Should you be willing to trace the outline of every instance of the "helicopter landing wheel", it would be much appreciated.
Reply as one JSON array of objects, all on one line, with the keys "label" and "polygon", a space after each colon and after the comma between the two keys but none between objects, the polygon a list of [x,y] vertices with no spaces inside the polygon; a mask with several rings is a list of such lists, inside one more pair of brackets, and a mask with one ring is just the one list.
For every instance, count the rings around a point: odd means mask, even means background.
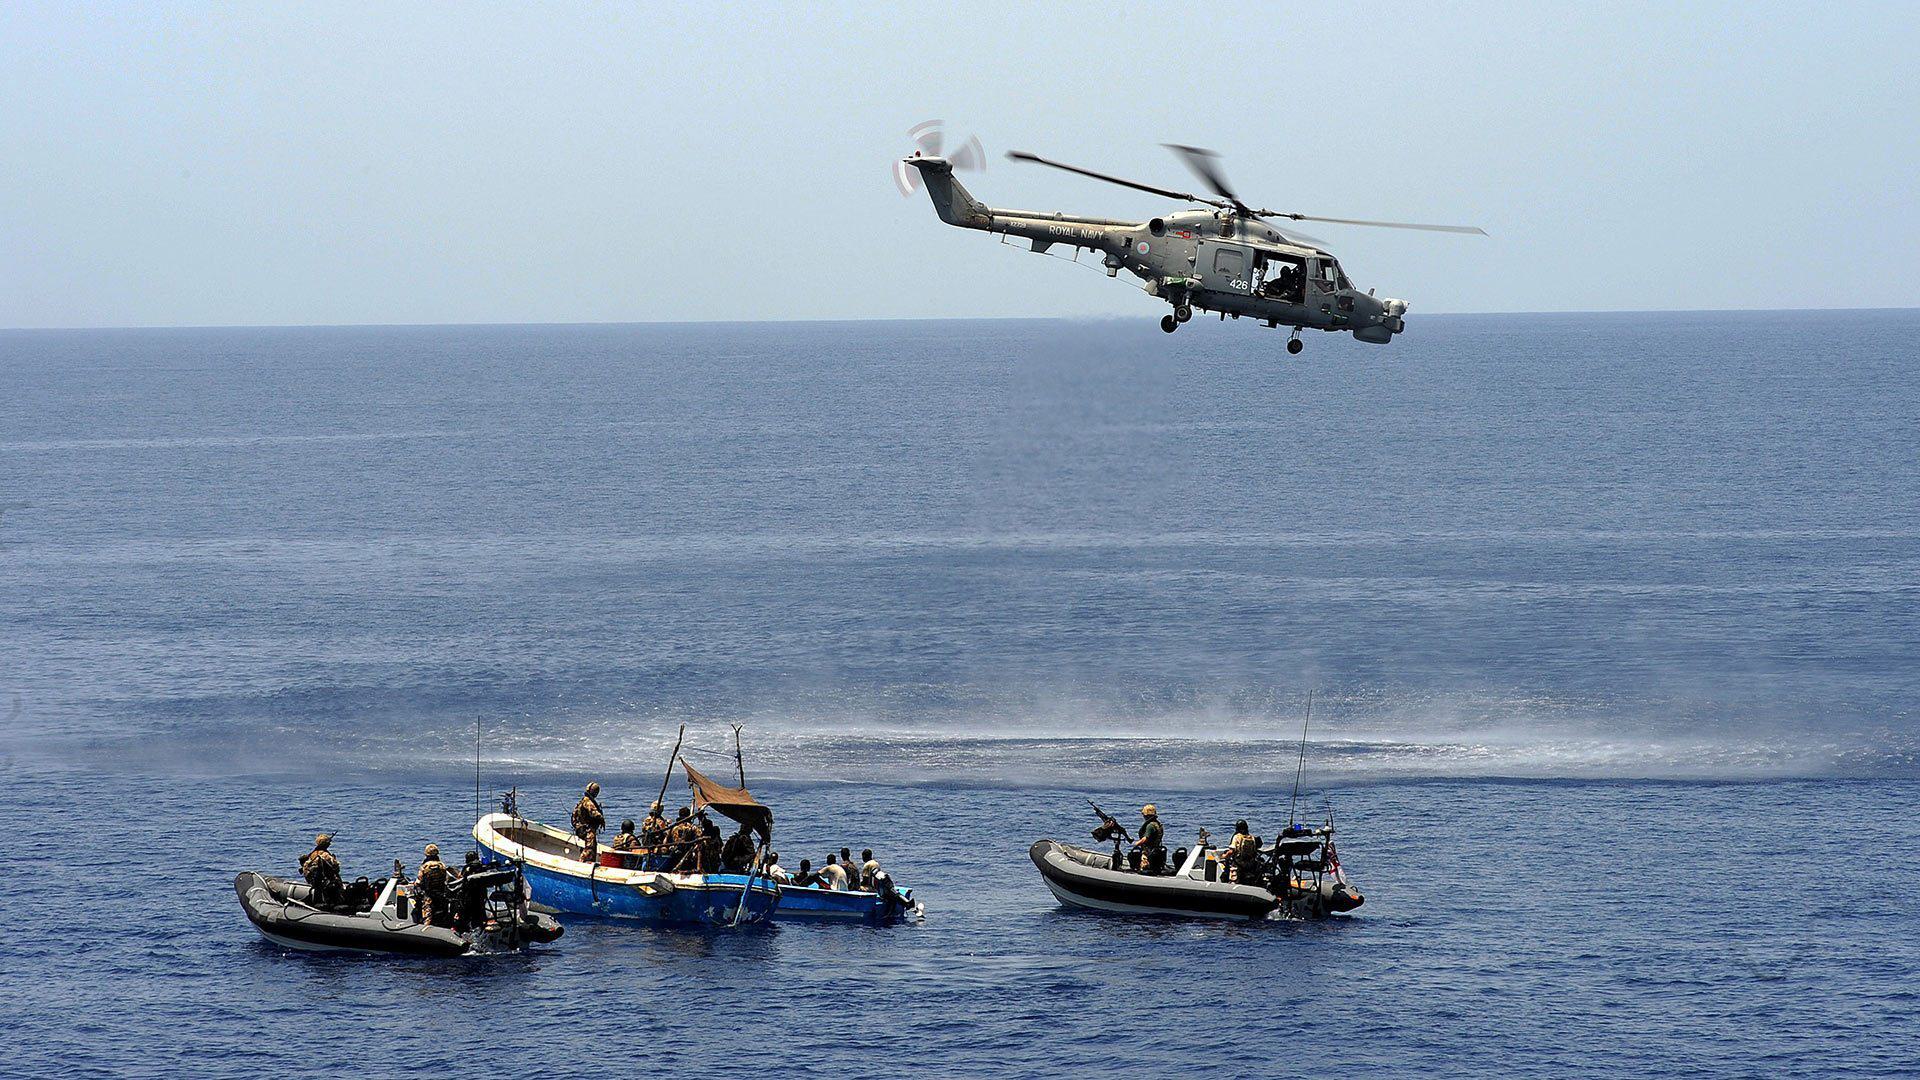
[{"label": "helicopter landing wheel", "polygon": [[1193,311],[1190,305],[1182,304],[1175,307],[1174,315],[1178,322],[1183,323],[1189,321],[1192,317]]},{"label": "helicopter landing wheel", "polygon": [[1160,326],[1163,332],[1171,334],[1177,330],[1179,324],[1174,315],[1169,314],[1164,316],[1160,321]]},{"label": "helicopter landing wheel", "polygon": [[1304,349],[1304,343],[1296,337],[1289,340],[1287,344],[1287,351],[1291,354],[1298,354]]}]

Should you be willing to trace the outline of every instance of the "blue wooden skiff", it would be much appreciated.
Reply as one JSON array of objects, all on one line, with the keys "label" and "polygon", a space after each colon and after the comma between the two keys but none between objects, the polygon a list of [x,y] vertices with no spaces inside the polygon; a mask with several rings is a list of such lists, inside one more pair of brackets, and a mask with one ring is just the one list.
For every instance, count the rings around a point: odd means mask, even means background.
[{"label": "blue wooden skiff", "polygon": [[920,916],[921,908],[912,898],[910,890],[900,890],[889,885],[885,892],[862,890],[837,891],[815,886],[782,885],[777,914],[782,918],[809,918],[848,919],[883,922]]}]

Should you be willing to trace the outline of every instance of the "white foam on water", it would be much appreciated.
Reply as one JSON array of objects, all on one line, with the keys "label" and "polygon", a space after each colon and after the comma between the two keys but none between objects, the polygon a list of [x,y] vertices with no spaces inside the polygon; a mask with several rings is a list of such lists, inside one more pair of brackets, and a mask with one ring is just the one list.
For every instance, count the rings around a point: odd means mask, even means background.
[{"label": "white foam on water", "polygon": [[[1151,774],[1177,786],[1272,783],[1291,778],[1301,744],[1270,730],[1248,731],[1252,725],[1191,723],[1185,717],[1068,727],[1057,723],[915,728],[895,723],[772,721],[757,717],[744,719],[748,776],[798,780],[843,778],[847,780],[1064,783]],[[1307,767],[1316,781],[1416,778],[1750,779],[1913,772],[1914,759],[1855,736],[1743,738],[1681,734],[1621,736],[1560,722],[1479,727],[1440,725],[1422,732],[1395,727],[1346,729],[1308,736]],[[676,731],[611,720],[562,734],[503,730],[490,739],[482,755],[500,769],[535,772],[646,771],[664,768]],[[689,723],[687,759],[715,775],[733,772],[732,758],[699,751],[731,751],[731,716]],[[450,769],[472,760],[471,738],[435,748],[434,763]]]}]

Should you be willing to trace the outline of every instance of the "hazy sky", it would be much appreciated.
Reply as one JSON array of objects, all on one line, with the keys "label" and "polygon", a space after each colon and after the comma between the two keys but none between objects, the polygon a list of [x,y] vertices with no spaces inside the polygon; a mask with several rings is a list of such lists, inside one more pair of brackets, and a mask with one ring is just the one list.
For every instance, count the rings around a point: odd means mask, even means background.
[{"label": "hazy sky", "polygon": [[973,3],[902,12],[876,5],[45,4],[0,3],[0,326],[569,321],[1114,314],[1157,319],[1158,308],[1123,283],[938,223],[923,196],[903,201],[888,174],[912,124],[935,116],[982,139],[994,160],[969,186],[989,204],[1143,218],[1166,207],[1157,198],[1003,160],[1016,147],[1177,187],[1190,180],[1160,142],[1215,147],[1250,201],[1309,213],[1480,223],[1491,239],[1316,226],[1359,285],[1411,300],[1414,312],[1920,305],[1920,4],[1293,4],[1268,6]]}]

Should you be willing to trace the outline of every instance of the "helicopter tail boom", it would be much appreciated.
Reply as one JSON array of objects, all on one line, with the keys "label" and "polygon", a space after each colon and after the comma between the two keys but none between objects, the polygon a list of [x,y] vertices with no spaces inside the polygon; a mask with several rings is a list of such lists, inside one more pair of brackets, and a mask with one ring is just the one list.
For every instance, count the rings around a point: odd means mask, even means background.
[{"label": "helicopter tail boom", "polygon": [[1145,227],[1135,223],[1109,218],[995,208],[981,203],[953,176],[953,167],[943,159],[917,156],[905,159],[902,164],[918,169],[940,219],[950,225],[1031,239],[1034,251],[1043,251],[1058,243],[1113,253],[1124,251],[1129,243],[1126,231]]},{"label": "helicopter tail boom", "polygon": [[953,165],[945,159],[934,157],[915,157],[905,160],[907,164],[919,170],[933,205],[942,221],[959,227],[986,229],[990,227],[993,217],[991,210],[974,197],[955,177]]}]

